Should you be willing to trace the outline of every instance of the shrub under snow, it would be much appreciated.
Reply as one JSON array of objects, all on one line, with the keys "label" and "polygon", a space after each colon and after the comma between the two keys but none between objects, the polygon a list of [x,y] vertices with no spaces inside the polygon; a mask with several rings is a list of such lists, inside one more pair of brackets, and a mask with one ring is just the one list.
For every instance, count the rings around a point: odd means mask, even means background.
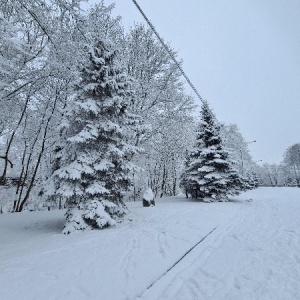
[{"label": "shrub under snow", "polygon": [[76,208],[70,209],[66,212],[66,224],[63,230],[63,234],[69,234],[75,231],[88,229],[101,229],[107,227],[116,225],[118,219],[122,218],[126,213],[126,206],[121,207],[112,202],[105,200],[97,201],[99,200],[92,200],[85,205],[81,205]]},{"label": "shrub under snow", "polygon": [[82,217],[82,211],[77,208],[72,208],[74,209],[68,209],[66,213],[66,224],[62,232],[64,234],[69,234],[75,231],[84,230],[88,227],[86,223],[84,221]]},{"label": "shrub under snow", "polygon": [[[110,215],[105,211],[105,207],[102,202],[96,200],[92,200],[87,206],[87,208],[85,211],[82,215],[83,218],[87,224],[93,228],[101,229],[102,228],[110,226],[114,226],[116,223],[116,221],[112,219]],[[104,202],[110,202],[110,206],[116,206],[114,203],[107,201]]]}]

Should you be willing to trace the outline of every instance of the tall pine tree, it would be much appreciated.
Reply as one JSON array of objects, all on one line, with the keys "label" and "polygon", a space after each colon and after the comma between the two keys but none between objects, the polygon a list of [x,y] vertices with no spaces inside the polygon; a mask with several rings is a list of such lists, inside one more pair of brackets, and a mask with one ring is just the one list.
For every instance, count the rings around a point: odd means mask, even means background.
[{"label": "tall pine tree", "polygon": [[204,100],[202,107],[200,118],[200,122],[197,131],[195,146],[189,154],[186,163],[186,167],[181,179],[181,186],[195,198],[201,197],[206,201],[223,201],[227,199],[228,195],[238,194],[247,187],[246,186],[243,180],[234,169],[230,160],[228,151],[224,148],[218,123],[213,113],[209,107],[208,103]]},{"label": "tall pine tree", "polygon": [[[118,64],[117,54],[109,42],[99,41],[96,45],[88,48],[88,59],[84,62],[81,74],[81,81],[77,87],[78,95],[73,104],[71,109],[67,115],[66,129],[64,135],[64,144],[57,155],[60,167],[52,173],[56,189],[55,194],[64,197],[68,208],[81,208],[83,212],[67,211],[67,225],[65,229],[65,234],[77,229],[85,229],[89,224],[93,227],[100,228],[114,224],[111,218],[124,214],[122,197],[131,184],[131,178],[130,174],[134,166],[130,161],[137,148],[129,144],[126,128],[135,122],[135,116],[127,113],[127,104],[132,96],[131,81]],[[84,222],[80,221],[82,216]]]}]

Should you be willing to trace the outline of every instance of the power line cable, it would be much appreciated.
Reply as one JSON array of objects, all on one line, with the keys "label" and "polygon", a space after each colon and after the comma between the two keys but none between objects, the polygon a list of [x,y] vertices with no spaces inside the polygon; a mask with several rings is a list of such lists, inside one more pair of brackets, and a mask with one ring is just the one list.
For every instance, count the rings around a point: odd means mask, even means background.
[{"label": "power line cable", "polygon": [[194,85],[193,85],[191,81],[186,74],[182,68],[179,62],[178,62],[173,54],[164,42],[163,40],[158,33],[153,25],[147,17],[139,5],[136,1],[137,0],[132,0],[135,5],[146,21],[164,48],[170,56],[174,62],[175,64],[181,72],[184,77],[199,99],[200,99],[201,102],[204,102],[203,98],[201,96]]}]

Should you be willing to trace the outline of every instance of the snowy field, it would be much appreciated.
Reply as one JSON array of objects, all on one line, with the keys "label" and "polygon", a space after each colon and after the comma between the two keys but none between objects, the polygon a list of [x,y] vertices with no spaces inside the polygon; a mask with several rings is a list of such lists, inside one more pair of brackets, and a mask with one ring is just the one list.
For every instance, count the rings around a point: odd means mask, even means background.
[{"label": "snowy field", "polygon": [[[300,188],[261,188],[246,193],[227,203],[202,203],[179,197],[158,199],[156,207],[143,208],[141,202],[129,203],[130,214],[129,219],[115,227],[99,231],[81,232],[66,236],[61,234],[65,219],[63,211],[43,212],[29,212],[0,215],[0,300],[19,299],[27,300],[40,299],[111,299],[115,300],[122,299],[206,299],[300,299]],[[181,257],[198,243],[199,244],[180,260]]]}]

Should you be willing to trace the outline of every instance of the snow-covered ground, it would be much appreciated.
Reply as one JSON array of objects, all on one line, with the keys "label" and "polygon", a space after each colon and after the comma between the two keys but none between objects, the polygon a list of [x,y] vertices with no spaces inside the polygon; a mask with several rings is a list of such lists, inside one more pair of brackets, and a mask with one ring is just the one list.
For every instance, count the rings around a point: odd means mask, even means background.
[{"label": "snow-covered ground", "polygon": [[[16,214],[0,214],[0,300],[17,299],[97,299],[186,299],[300,299],[300,188],[262,188],[246,193],[227,203],[202,203],[181,197],[156,199],[156,207],[143,208],[141,202],[129,203],[130,219],[112,228],[98,231],[81,232],[66,236],[61,234],[64,223],[64,211],[42,212],[27,212]],[[180,260],[181,257],[199,242],[199,244]]]}]

